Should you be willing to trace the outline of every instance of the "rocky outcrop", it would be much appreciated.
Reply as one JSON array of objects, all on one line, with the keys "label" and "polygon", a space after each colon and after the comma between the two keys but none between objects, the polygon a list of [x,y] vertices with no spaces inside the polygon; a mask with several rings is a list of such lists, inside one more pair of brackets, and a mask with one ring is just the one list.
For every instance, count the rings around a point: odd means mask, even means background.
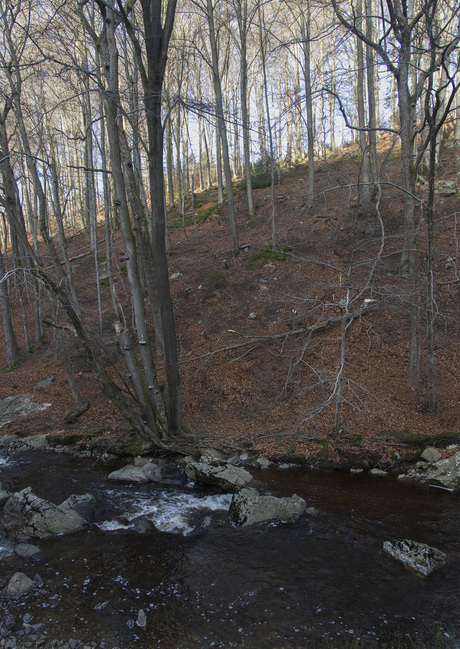
[{"label": "rocky outcrop", "polygon": [[190,479],[197,483],[212,486],[224,492],[236,492],[251,483],[253,479],[252,475],[244,468],[228,464],[222,464],[214,465],[203,462],[197,462],[190,458],[185,458],[185,472]]},{"label": "rocky outcrop", "polygon": [[82,529],[88,524],[78,513],[70,509],[65,511],[52,503],[33,494],[30,487],[12,495],[6,503],[4,509],[4,526],[9,536],[21,541],[26,541],[32,538],[47,538],[52,536],[74,532]]},{"label": "rocky outcrop", "polygon": [[280,498],[269,495],[260,495],[255,489],[249,488],[245,488],[233,496],[229,511],[230,520],[236,525],[241,526],[245,526],[264,521],[275,520],[283,522],[293,522],[306,510],[306,504],[305,500],[296,495]]},{"label": "rocky outcrop", "polygon": [[43,410],[50,406],[52,404],[38,404],[33,402],[31,396],[23,393],[22,395],[12,396],[0,401],[0,429],[4,426],[10,423],[19,417]]},{"label": "rocky outcrop", "polygon": [[444,553],[428,545],[407,539],[400,540],[394,539],[385,541],[383,546],[384,551],[410,568],[423,575],[427,575],[443,566],[446,562],[446,557]]},{"label": "rocky outcrop", "polygon": [[458,191],[458,187],[455,181],[444,180],[440,180],[435,183],[435,194],[445,197],[451,196],[455,196]]},{"label": "rocky outcrop", "polygon": [[44,434],[38,435],[21,438],[12,441],[8,448],[12,452],[13,452],[44,449],[49,447],[48,436],[49,435]]},{"label": "rocky outcrop", "polygon": [[460,488],[460,452],[458,452],[449,458],[436,462],[434,470],[427,476],[429,482],[434,484],[435,486],[439,486],[453,490]]}]

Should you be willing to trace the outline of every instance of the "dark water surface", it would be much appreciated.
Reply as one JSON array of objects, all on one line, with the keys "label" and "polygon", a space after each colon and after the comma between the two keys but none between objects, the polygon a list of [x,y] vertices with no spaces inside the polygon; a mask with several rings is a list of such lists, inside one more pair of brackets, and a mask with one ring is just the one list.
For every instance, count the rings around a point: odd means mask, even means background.
[{"label": "dark water surface", "polygon": [[[288,472],[264,471],[256,475],[278,496],[296,493],[320,511],[317,515],[304,516],[293,525],[262,525],[237,530],[227,522],[228,499],[189,486],[180,492],[169,489],[133,487],[111,483],[105,478],[110,469],[101,463],[45,452],[36,452],[15,457],[12,465],[0,466],[0,479],[4,487],[15,491],[30,485],[36,494],[58,504],[72,493],[92,492],[102,502],[105,530],[94,525],[79,534],[39,542],[42,551],[38,558],[25,560],[9,556],[0,560],[0,588],[19,569],[31,577],[38,572],[45,585],[9,608],[14,615],[32,613],[34,623],[43,622],[50,638],[96,641],[107,647],[163,647],[167,649],[195,649],[204,647],[293,648],[321,646],[321,642],[359,638],[372,648],[395,642],[408,643],[409,636],[430,641],[438,633],[454,635],[460,608],[460,503],[458,495],[436,489],[380,477],[299,469]],[[447,554],[447,566],[427,578],[419,577],[382,552],[383,541],[391,536],[406,537],[433,545]],[[178,524],[177,532],[153,530],[141,534],[128,529],[109,529],[114,517],[134,508],[168,530]],[[139,608],[147,613],[147,629],[136,624]],[[205,516],[211,516],[211,524],[203,526]]]}]

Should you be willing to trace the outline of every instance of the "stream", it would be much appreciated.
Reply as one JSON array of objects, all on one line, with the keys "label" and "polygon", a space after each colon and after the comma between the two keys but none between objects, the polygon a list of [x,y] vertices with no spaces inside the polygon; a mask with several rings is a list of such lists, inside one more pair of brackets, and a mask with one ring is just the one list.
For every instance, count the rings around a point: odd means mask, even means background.
[{"label": "stream", "polygon": [[[15,492],[30,485],[35,494],[58,504],[73,493],[93,493],[101,505],[97,522],[81,533],[39,541],[40,554],[28,560],[9,554],[6,541],[0,538],[0,589],[17,570],[42,577],[43,586],[8,604],[8,611],[19,618],[27,613],[50,639],[92,641],[105,648],[160,647],[168,649],[197,649],[202,647],[277,649],[344,645],[355,638],[370,647],[409,646],[412,638],[432,643],[437,633],[457,647],[455,627],[460,605],[460,502],[457,494],[387,477],[321,471],[306,469],[251,471],[274,495],[300,495],[318,512],[303,516],[294,524],[265,524],[235,529],[226,519],[231,496],[188,485],[180,489],[155,485],[141,486],[109,482],[106,476],[113,469],[101,461],[36,450],[0,459],[0,480],[4,488]],[[405,537],[435,546],[447,555],[447,566],[424,579],[384,553],[381,544],[390,537]],[[127,527],[140,514],[153,524],[139,532]],[[145,612],[147,626],[138,626],[139,609]]]}]

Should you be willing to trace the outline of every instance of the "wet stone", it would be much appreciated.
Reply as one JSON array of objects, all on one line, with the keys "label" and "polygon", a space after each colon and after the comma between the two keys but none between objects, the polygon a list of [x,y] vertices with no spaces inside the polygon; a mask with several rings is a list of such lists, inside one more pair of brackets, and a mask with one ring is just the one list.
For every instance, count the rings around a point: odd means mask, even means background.
[{"label": "wet stone", "polygon": [[17,597],[22,595],[26,593],[32,589],[34,585],[33,581],[22,572],[16,572],[11,578],[5,590],[5,594],[9,597]]}]

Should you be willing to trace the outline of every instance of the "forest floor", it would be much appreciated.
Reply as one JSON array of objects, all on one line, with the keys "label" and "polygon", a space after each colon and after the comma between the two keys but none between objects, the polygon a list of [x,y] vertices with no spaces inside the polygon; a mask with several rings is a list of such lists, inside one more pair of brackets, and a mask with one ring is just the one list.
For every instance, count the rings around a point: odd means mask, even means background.
[{"label": "forest floor", "polygon": [[[237,217],[241,254],[233,259],[230,253],[230,236],[225,207],[218,208],[216,189],[195,193],[198,240],[193,229],[190,204],[186,204],[186,222],[183,228],[177,210],[170,210],[171,241],[170,274],[178,337],[185,424],[202,437],[203,443],[222,448],[230,453],[251,448],[265,456],[292,457],[300,454],[309,462],[340,465],[360,463],[389,466],[403,458],[416,457],[422,447],[431,444],[447,448],[460,434],[459,334],[460,306],[459,246],[457,224],[460,213],[460,197],[436,198],[435,214],[436,378],[437,410],[431,414],[426,411],[426,349],[423,343],[421,381],[417,389],[408,386],[409,330],[409,306],[413,298],[408,281],[397,273],[403,242],[402,192],[398,189],[400,163],[397,149],[383,140],[380,153],[382,193],[379,205],[384,231],[377,217],[365,218],[358,204],[359,152],[353,144],[316,163],[316,205],[307,211],[307,170],[305,164],[283,168],[275,192],[277,252],[271,251],[272,208],[270,187],[255,189],[256,217],[249,222],[244,189],[236,187]],[[115,440],[127,433],[127,425],[104,395],[71,334],[59,343],[55,330],[48,326],[43,344],[16,369],[0,374],[0,398],[25,393],[33,395],[35,401],[53,404],[39,416],[29,416],[3,429],[0,434],[90,434],[98,431]],[[113,317],[104,268],[104,225],[98,232],[103,294],[103,335],[99,331],[94,264],[84,232],[68,239],[83,313],[94,337],[101,340],[106,360],[119,367],[119,359],[114,342]],[[339,429],[334,430],[334,423],[341,350],[341,326],[330,326],[311,332],[308,328],[342,313],[347,294],[353,302],[349,310],[359,309],[367,298],[371,307],[355,319],[347,337]],[[69,355],[83,399],[92,404],[73,426],[64,425],[64,416],[75,407],[60,359],[64,350]],[[459,181],[458,150],[444,144],[438,178]],[[419,239],[423,260],[427,225],[421,208]],[[123,246],[117,233],[114,242],[118,263],[123,266]],[[55,381],[46,388],[37,387],[38,382],[54,375]],[[119,298],[123,302],[123,271],[118,280]],[[420,185],[420,199],[427,198],[424,184]],[[424,297],[426,280],[423,274],[420,291]],[[15,321],[22,322],[19,307]],[[0,349],[0,366],[6,362]]]}]

